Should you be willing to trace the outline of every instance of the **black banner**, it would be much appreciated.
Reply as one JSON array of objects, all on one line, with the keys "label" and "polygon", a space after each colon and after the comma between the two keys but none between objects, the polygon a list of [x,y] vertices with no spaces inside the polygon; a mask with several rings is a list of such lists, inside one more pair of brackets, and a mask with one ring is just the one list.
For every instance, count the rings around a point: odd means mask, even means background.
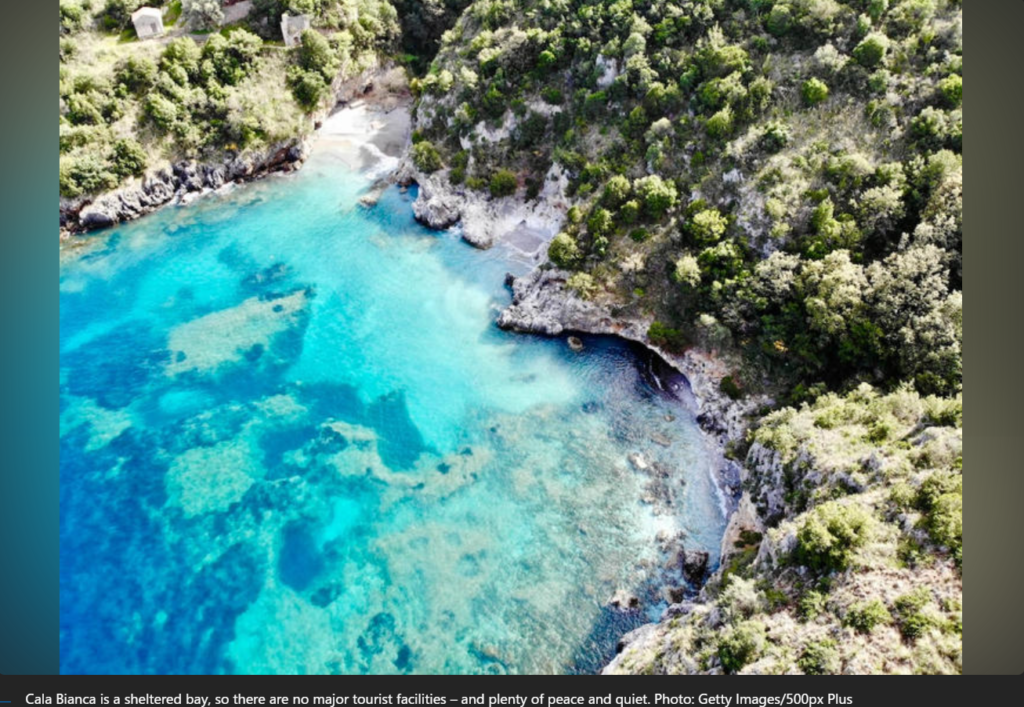
[{"label": "black banner", "polygon": [[[955,704],[978,694],[980,678],[943,679],[935,676],[904,680],[881,676],[837,678],[797,676],[759,677],[741,676],[719,679],[652,677],[617,679],[576,679],[572,677],[444,677],[322,676],[310,677],[230,676],[172,677],[25,676],[0,678],[0,705],[96,705],[108,707],[380,707],[742,707],[792,707],[842,705],[929,704]],[[1013,677],[988,678],[985,685],[986,694],[1011,695],[1019,681]]]}]

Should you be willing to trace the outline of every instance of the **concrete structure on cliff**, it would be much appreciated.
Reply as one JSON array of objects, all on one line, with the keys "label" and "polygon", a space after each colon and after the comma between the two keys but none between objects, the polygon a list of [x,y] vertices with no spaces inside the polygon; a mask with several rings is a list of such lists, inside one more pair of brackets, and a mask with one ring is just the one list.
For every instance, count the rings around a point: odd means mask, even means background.
[{"label": "concrete structure on cliff", "polygon": [[162,20],[162,12],[159,8],[149,7],[141,7],[130,15],[138,37],[141,40],[161,35],[165,32]]},{"label": "concrete structure on cliff", "polygon": [[302,33],[311,28],[311,24],[309,16],[304,14],[291,16],[286,13],[282,15],[281,25],[282,35],[284,42],[287,47],[294,47],[299,43]]}]

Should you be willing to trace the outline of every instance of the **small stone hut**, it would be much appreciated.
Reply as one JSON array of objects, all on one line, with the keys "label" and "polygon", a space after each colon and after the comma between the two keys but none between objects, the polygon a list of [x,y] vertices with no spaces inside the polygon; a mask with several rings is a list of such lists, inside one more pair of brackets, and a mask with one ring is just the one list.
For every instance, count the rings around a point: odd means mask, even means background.
[{"label": "small stone hut", "polygon": [[311,22],[308,15],[303,14],[291,16],[286,13],[282,15],[281,25],[282,35],[284,42],[287,47],[294,47],[299,43],[302,33],[311,28]]},{"label": "small stone hut", "polygon": [[130,15],[139,39],[145,39],[161,35],[164,31],[162,19],[162,12],[159,8],[149,7],[141,7]]}]

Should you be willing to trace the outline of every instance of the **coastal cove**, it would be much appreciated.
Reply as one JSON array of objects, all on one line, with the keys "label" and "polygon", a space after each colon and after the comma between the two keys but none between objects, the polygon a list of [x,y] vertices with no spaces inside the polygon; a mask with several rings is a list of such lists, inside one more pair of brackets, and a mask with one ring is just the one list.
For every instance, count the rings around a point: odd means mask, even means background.
[{"label": "coastal cove", "polygon": [[466,245],[457,229],[431,232],[412,218],[417,188],[387,187],[370,209],[359,204],[380,176],[396,167],[409,127],[407,116],[357,105],[327,119],[302,170],[227,188],[83,239],[61,256],[61,666],[63,672],[520,673],[596,672],[613,657],[619,638],[699,589],[704,569],[687,572],[686,559],[705,553],[714,569],[728,511],[718,484],[719,455],[684,401],[688,383],[640,347],[613,337],[581,336],[582,351],[565,340],[503,332],[494,323],[512,300],[504,276],[528,277],[535,255],[501,241],[485,252]]}]

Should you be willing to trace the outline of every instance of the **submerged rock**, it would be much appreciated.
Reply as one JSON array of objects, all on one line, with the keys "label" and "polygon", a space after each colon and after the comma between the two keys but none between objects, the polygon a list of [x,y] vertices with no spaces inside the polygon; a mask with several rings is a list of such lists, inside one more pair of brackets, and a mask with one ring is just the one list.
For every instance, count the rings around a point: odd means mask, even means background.
[{"label": "submerged rock", "polygon": [[683,552],[682,562],[684,578],[693,583],[698,583],[702,581],[707,573],[709,557],[709,553],[705,551],[693,550],[687,550]]},{"label": "submerged rock", "polygon": [[638,452],[634,452],[628,455],[628,460],[637,470],[641,471],[648,470],[649,465],[643,453]]},{"label": "submerged rock", "polygon": [[659,445],[664,447],[668,447],[672,445],[672,440],[665,435],[660,433],[655,432],[651,434],[651,441]]},{"label": "submerged rock", "polygon": [[640,605],[640,599],[633,593],[623,589],[618,589],[608,602],[609,606],[622,611],[629,611],[639,609]]}]

